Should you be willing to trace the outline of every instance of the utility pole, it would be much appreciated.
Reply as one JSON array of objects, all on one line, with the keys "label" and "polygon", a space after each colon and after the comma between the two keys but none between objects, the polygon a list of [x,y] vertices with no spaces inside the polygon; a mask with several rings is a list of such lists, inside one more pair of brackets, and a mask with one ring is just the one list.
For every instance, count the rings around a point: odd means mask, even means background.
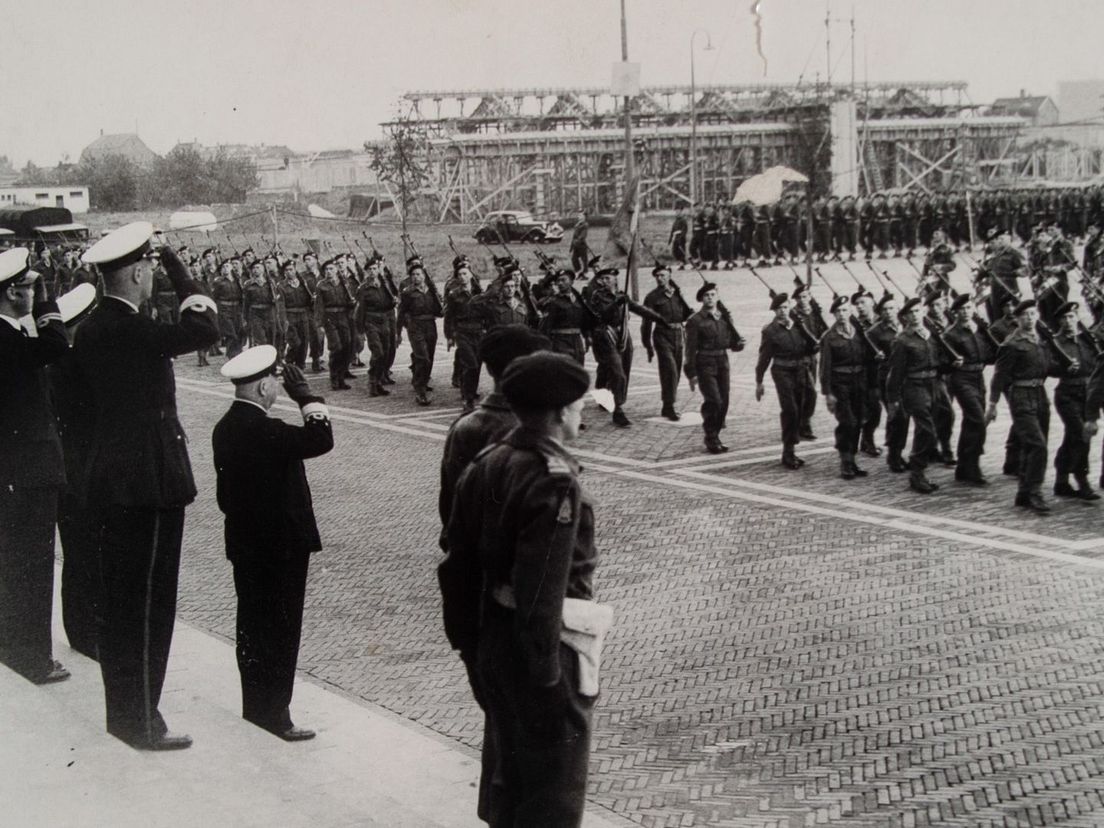
[{"label": "utility pole", "polygon": [[[623,97],[624,117],[625,145],[625,183],[626,199],[630,197],[630,189],[633,185],[635,176],[635,166],[632,133],[631,114],[631,98],[628,94]],[[628,64],[627,21],[626,14],[626,0],[621,0],[620,5],[621,45],[622,59],[623,63]],[[637,300],[639,295],[637,275],[635,271],[629,274],[630,294],[633,300]],[[629,261],[636,261],[633,255],[631,250]]]}]

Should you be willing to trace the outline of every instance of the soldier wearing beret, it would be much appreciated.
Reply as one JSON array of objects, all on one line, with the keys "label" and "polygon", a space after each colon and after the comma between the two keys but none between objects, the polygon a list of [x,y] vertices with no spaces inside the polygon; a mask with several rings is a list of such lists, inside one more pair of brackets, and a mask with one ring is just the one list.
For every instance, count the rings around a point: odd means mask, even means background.
[{"label": "soldier wearing beret", "polygon": [[868,341],[884,356],[876,364],[876,379],[880,401],[886,410],[885,442],[887,450],[887,466],[893,473],[903,473],[908,468],[903,456],[908,437],[908,415],[898,406],[891,415],[887,402],[886,383],[888,377],[889,359],[893,344],[901,330],[897,300],[893,294],[886,291],[875,307],[879,319],[867,332]]},{"label": "soldier wearing beret", "polygon": [[870,457],[879,457],[882,453],[876,442],[875,433],[881,421],[882,394],[879,379],[879,373],[888,355],[888,348],[882,349],[871,336],[871,332],[878,321],[875,311],[874,297],[864,289],[859,289],[850,299],[854,314],[851,319],[852,326],[860,333],[867,345],[866,365],[862,423],[860,436],[859,449],[862,453]]},{"label": "soldier wearing beret", "polygon": [[[67,679],[70,673],[52,658],[51,617],[54,569],[54,538],[59,490],[65,481],[62,449],[50,401],[45,366],[65,356],[69,345],[57,304],[47,298],[46,283],[29,265],[28,250],[19,246],[0,253],[0,377],[6,398],[0,409],[0,662],[37,684]],[[18,320],[28,313],[33,314],[38,337],[28,337]]]},{"label": "soldier wearing beret", "polygon": [[940,353],[940,371],[935,384],[935,396],[933,400],[933,416],[939,448],[939,460],[948,467],[955,466],[957,462],[952,449],[951,444],[955,421],[955,415],[951,397],[946,380],[945,365],[958,359],[958,355],[947,346],[944,335],[949,322],[947,312],[947,296],[941,292],[929,292],[922,300],[926,309],[922,322],[932,336]]},{"label": "soldier wearing beret", "polygon": [[329,353],[329,376],[332,390],[349,390],[346,380],[352,376],[349,367],[353,354],[353,315],[355,307],[355,293],[332,258],[323,265],[323,280],[318,283],[314,301],[314,324],[325,337]]},{"label": "soldier wearing beret", "polygon": [[980,457],[984,452],[987,427],[985,422],[986,392],[983,374],[985,367],[995,361],[996,345],[983,321],[976,315],[973,303],[968,294],[961,294],[951,303],[955,322],[943,332],[942,337],[947,346],[944,353],[947,390],[963,412],[957,448],[956,481],[982,487],[988,483],[980,468]]},{"label": "soldier wearing beret", "polygon": [[219,509],[224,513],[226,554],[232,564],[237,597],[236,652],[241,681],[243,718],[289,742],[313,738],[315,732],[294,726],[289,712],[300,640],[309,558],[321,545],[303,460],[324,455],[333,448],[332,426],[322,397],[313,396],[301,370],[291,361],[284,366],[283,389],[300,408],[304,423],[297,427],[267,415],[280,393],[276,376],[277,352],[273,346],[258,346],[225,363],[220,372],[235,384],[235,401],[213,430],[212,440]]},{"label": "soldier wearing beret", "polygon": [[478,391],[481,364],[478,355],[481,339],[484,334],[484,318],[479,303],[474,300],[483,292],[465,260],[454,265],[454,274],[446,283],[444,291],[444,333],[450,347],[455,345],[454,372],[464,405],[464,414],[475,409]]},{"label": "soldier wearing beret", "polygon": [[680,416],[675,408],[680,371],[684,360],[684,347],[685,335],[683,325],[693,312],[686,302],[677,284],[672,281],[670,269],[658,263],[652,271],[657,285],[644,299],[643,305],[658,314],[667,324],[663,326],[656,326],[651,318],[642,319],[641,336],[650,363],[654,357],[658,357],[658,370],[661,388],[661,416],[673,421],[679,420]]},{"label": "soldier wearing beret", "polygon": [[835,444],[840,460],[840,478],[847,480],[867,476],[867,472],[857,466],[856,459],[864,414],[867,365],[870,358],[869,346],[863,336],[851,323],[851,305],[847,296],[836,296],[829,310],[835,318],[835,323],[822,339],[820,345],[820,378],[826,405],[836,419]]},{"label": "soldier wearing beret", "polygon": [[[808,286],[795,279],[796,284],[791,297],[794,303],[790,313],[792,319],[818,341],[822,339],[828,328],[819,306],[813,298]],[[811,354],[804,358],[804,369],[798,376],[802,391],[800,404],[799,435],[802,440],[815,440],[817,436],[812,432],[811,421],[815,412],[817,396],[817,359]]]},{"label": "soldier wearing beret", "polygon": [[98,265],[104,277],[104,297],[75,335],[74,350],[82,382],[91,389],[95,426],[80,491],[85,504],[98,515],[104,614],[98,642],[109,732],[137,748],[163,750],[189,747],[190,737],[171,735],[158,709],[175,618],[177,581],[185,507],[196,495],[184,434],[176,412],[172,357],[210,347],[219,336],[215,301],[204,295],[170,247],[161,248],[160,259],[181,303],[180,321],[175,324],[143,318],[136,309],[152,293],[151,225],[138,221],[114,231],[84,253],[84,261]]},{"label": "soldier wearing beret", "polygon": [[[305,268],[302,278],[312,295],[316,295],[318,286],[323,278],[317,255],[313,250],[309,249],[303,254],[303,261]],[[324,337],[312,320],[310,331],[309,353],[311,361],[311,372],[320,373],[323,369],[322,360]]]},{"label": "soldier wearing beret", "polygon": [[[1098,361],[1098,346],[1089,332],[1081,327],[1078,317],[1079,306],[1078,302],[1066,302],[1055,311],[1060,324],[1052,345],[1056,365],[1061,366],[1058,371],[1059,380],[1054,392],[1054,407],[1063,423],[1063,440],[1056,453],[1054,463],[1056,475],[1053,491],[1056,496],[1076,498],[1088,501],[1100,500],[1100,496],[1092,488],[1088,480],[1089,462],[1089,442],[1085,427],[1085,419],[1089,379],[1094,372]],[[1061,358],[1063,354],[1073,358],[1072,364]],[[1071,474],[1077,485],[1076,489],[1071,486],[1069,480]]]},{"label": "soldier wearing beret", "polygon": [[385,387],[387,368],[393,359],[394,341],[394,312],[397,305],[397,297],[392,291],[390,282],[383,272],[381,259],[373,256],[366,261],[363,279],[358,287],[355,320],[356,329],[363,335],[370,354],[368,376],[370,396],[386,396],[391,392]]},{"label": "soldier wearing beret", "polygon": [[756,400],[760,402],[765,393],[763,381],[769,367],[779,402],[783,450],[781,462],[787,468],[795,470],[804,465],[804,461],[795,455],[795,446],[800,440],[800,421],[805,390],[805,384],[802,376],[806,370],[806,361],[819,349],[819,340],[804,327],[804,323],[792,317],[793,303],[787,293],[776,293],[771,298],[770,306],[775,318],[762,329],[755,374]]},{"label": "soldier wearing beret", "polygon": [[257,260],[250,266],[250,277],[243,288],[243,314],[251,345],[275,344],[277,335],[276,296],[275,285],[268,279],[263,261]]},{"label": "soldier wearing beret", "polygon": [[[448,556],[439,568],[446,632],[452,647],[475,658],[496,747],[501,758],[496,771],[502,786],[493,790],[485,818],[493,825],[580,826],[584,811],[592,710],[598,690],[597,677],[577,651],[594,653],[611,621],[610,609],[594,603],[593,574],[597,560],[592,505],[579,480],[580,466],[563,445],[577,437],[588,374],[572,358],[561,354],[537,353],[515,359],[503,373],[502,390],[521,425],[478,455],[460,478],[448,526]],[[592,635],[580,637],[578,616],[586,618]]]},{"label": "soldier wearing beret", "polygon": [[937,441],[933,411],[940,360],[939,346],[931,333],[922,323],[920,299],[914,297],[904,303],[901,313],[904,328],[894,342],[890,354],[886,386],[887,416],[892,419],[900,408],[912,419],[914,429],[911,455],[909,459],[910,489],[922,494],[929,494],[938,489],[938,485],[928,479],[925,472],[931,457],[935,456]]},{"label": "soldier wearing beret", "polygon": [[228,357],[232,358],[241,352],[245,333],[242,310],[242,289],[233,274],[233,267],[230,261],[226,261],[221,264],[219,274],[211,284],[211,295],[219,309],[219,323],[222,340],[226,348]]},{"label": "soldier wearing beret", "polygon": [[284,351],[278,357],[279,362],[292,364],[301,369],[305,368],[309,347],[313,313],[314,295],[306,284],[298,275],[296,261],[288,259],[280,269],[281,278],[277,283],[277,293],[286,318],[286,332],[284,336]]},{"label": "soldier wearing beret", "polygon": [[413,363],[412,380],[415,392],[415,402],[425,407],[431,404],[428,396],[438,333],[436,319],[443,316],[444,309],[435,285],[428,277],[420,259],[412,258],[408,265],[409,283],[401,289],[398,323],[401,331],[404,326],[410,339],[411,357]]},{"label": "soldier wearing beret", "polygon": [[1024,300],[1016,306],[1017,329],[999,346],[986,415],[986,423],[995,421],[999,399],[1007,393],[1012,417],[1012,425],[1019,447],[1019,487],[1015,501],[1016,505],[1040,514],[1049,513],[1050,507],[1041,495],[1041,486],[1045,476],[1050,412],[1050,403],[1046,393],[1045,379],[1057,371],[1048,346],[1039,340],[1037,331],[1038,313],[1034,300]]},{"label": "soldier wearing beret", "polygon": [[716,454],[727,452],[728,448],[720,441],[720,432],[725,428],[730,394],[729,350],[741,351],[746,343],[736,330],[726,309],[720,303],[715,283],[706,282],[698,290],[696,297],[703,307],[686,321],[686,345],[684,369],[692,392],[700,387],[703,400],[701,408],[705,447],[708,452]]},{"label": "soldier wearing beret", "polygon": [[551,350],[571,356],[580,366],[584,364],[588,338],[599,320],[574,286],[574,276],[571,271],[561,270],[556,273],[553,288],[554,292],[542,300],[539,305],[541,316],[540,330],[551,340]]}]

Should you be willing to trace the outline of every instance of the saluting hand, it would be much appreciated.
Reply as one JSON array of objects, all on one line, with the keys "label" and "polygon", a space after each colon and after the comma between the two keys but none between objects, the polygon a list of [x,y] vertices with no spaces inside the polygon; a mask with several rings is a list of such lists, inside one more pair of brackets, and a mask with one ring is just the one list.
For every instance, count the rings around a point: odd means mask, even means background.
[{"label": "saluting hand", "polygon": [[312,396],[310,387],[302,370],[292,364],[285,364],[283,374],[283,386],[289,398],[300,405]]},{"label": "saluting hand", "polygon": [[165,245],[158,248],[158,251],[161,264],[167,275],[173,280],[180,279],[190,279],[191,277],[189,270],[172,247]]},{"label": "saluting hand", "polygon": [[48,296],[46,288],[44,275],[39,274],[35,279],[33,287],[33,298],[34,306],[38,306],[48,300]]}]

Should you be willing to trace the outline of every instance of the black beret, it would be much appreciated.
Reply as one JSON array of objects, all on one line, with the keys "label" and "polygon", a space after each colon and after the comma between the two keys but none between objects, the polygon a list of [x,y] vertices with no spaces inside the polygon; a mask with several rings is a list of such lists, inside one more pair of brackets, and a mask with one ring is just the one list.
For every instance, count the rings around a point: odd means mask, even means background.
[{"label": "black beret", "polygon": [[784,293],[777,293],[772,296],[770,306],[771,311],[776,310],[789,300],[788,294]]},{"label": "black beret", "polygon": [[1035,308],[1037,304],[1034,299],[1027,299],[1019,302],[1014,309],[1014,314],[1018,316],[1019,315],[1028,309]]},{"label": "black beret", "polygon": [[1074,301],[1067,301],[1055,310],[1055,316],[1062,316],[1072,311],[1077,311],[1080,307],[1078,302]]},{"label": "black beret", "polygon": [[895,301],[895,296],[888,290],[884,292],[882,297],[876,305],[876,310],[881,311],[885,308],[886,304],[892,301]]},{"label": "black beret", "polygon": [[698,290],[696,294],[696,299],[699,303],[703,301],[705,293],[712,290],[717,290],[717,284],[710,282],[705,282]]},{"label": "black beret", "polygon": [[1017,295],[1009,293],[1003,294],[998,303],[998,306],[1002,308],[1007,305],[1014,305],[1020,301],[1020,297]]},{"label": "black beret", "polygon": [[515,409],[530,410],[557,410],[574,402],[583,396],[589,386],[590,378],[586,370],[573,359],[565,355],[542,351],[515,358],[507,367],[501,380],[501,389],[510,405]]},{"label": "black beret", "polygon": [[596,276],[601,276],[612,275],[616,276],[619,275],[619,268],[610,266],[612,267],[605,267],[600,269],[596,272]]},{"label": "black beret", "polygon": [[215,254],[216,250],[210,247],[203,250],[201,256],[205,257],[209,254]]},{"label": "black beret", "polygon": [[794,289],[792,295],[794,299],[807,292],[808,289],[807,286],[802,283],[798,283]]},{"label": "black beret", "polygon": [[937,300],[945,298],[944,294],[940,291],[934,291],[925,297],[924,303],[927,307],[931,307]]},{"label": "black beret", "polygon": [[996,227],[991,227],[986,233],[986,239],[991,240],[997,237],[1001,233],[1000,229]]},{"label": "black beret", "polygon": [[304,252],[303,257],[304,259],[309,256],[313,257],[317,260],[319,255],[312,249],[308,249]]},{"label": "black beret", "polygon": [[956,311],[964,307],[967,303],[971,301],[971,297],[967,294],[959,294],[955,299],[951,305],[951,309]]},{"label": "black beret", "polygon": [[469,259],[467,255],[463,254],[458,254],[453,258],[452,264],[454,269],[459,269],[460,266],[468,263]]},{"label": "black beret", "polygon": [[853,304],[859,301],[861,298],[866,297],[873,299],[873,296],[864,289],[858,289],[850,298],[850,300]]},{"label": "black beret", "polygon": [[504,267],[516,261],[512,256],[493,256],[493,262],[496,267]]},{"label": "black beret", "polygon": [[912,297],[907,300],[903,305],[900,312],[903,313],[917,307],[921,304],[921,300],[917,297]]},{"label": "black beret", "polygon": [[665,265],[656,263],[652,270],[652,277],[658,276],[661,272],[670,272],[670,268]]},{"label": "black beret", "polygon": [[510,362],[518,357],[527,355],[539,350],[551,350],[551,342],[548,338],[525,325],[515,324],[494,328],[483,337],[478,348],[478,354],[481,362],[485,363],[492,377],[499,378]]},{"label": "black beret", "polygon": [[243,257],[246,253],[254,253],[254,251],[252,247],[246,247],[242,252]]},{"label": "black beret", "polygon": [[830,305],[830,312],[834,313],[844,305],[849,303],[849,298],[844,295],[835,295]]}]

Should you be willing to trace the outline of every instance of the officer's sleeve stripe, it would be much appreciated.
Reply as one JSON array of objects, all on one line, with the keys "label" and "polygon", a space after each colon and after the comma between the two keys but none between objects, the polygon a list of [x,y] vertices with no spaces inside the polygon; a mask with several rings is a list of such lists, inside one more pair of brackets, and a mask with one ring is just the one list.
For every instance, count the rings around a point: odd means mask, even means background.
[{"label": "officer's sleeve stripe", "polygon": [[209,297],[202,294],[196,294],[186,298],[181,304],[180,308],[181,312],[188,310],[203,312],[206,310],[211,310],[217,314],[218,308],[214,300]]},{"label": "officer's sleeve stripe", "polygon": [[305,422],[311,419],[318,418],[329,419],[329,414],[327,406],[321,403],[315,402],[305,404],[301,409],[301,413]]}]

